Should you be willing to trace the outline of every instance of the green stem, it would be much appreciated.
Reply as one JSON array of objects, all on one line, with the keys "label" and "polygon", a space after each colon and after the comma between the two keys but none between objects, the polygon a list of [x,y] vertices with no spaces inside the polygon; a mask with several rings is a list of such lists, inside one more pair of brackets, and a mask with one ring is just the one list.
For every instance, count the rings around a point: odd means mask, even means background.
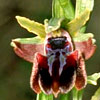
[{"label": "green stem", "polygon": [[81,90],[79,91],[74,88],[73,89],[72,91],[73,95],[73,100],[82,100],[83,94],[83,90]]},{"label": "green stem", "polygon": [[59,100],[70,100],[71,94],[71,92],[66,93],[68,94],[60,94]]},{"label": "green stem", "polygon": [[73,96],[73,100],[78,100],[78,92],[74,87],[72,91]]},{"label": "green stem", "polygon": [[43,93],[37,94],[37,96],[36,100],[53,100],[53,95],[47,95],[42,92]]},{"label": "green stem", "polygon": [[83,96],[83,94],[84,90],[80,90],[78,93],[78,100],[82,100]]}]

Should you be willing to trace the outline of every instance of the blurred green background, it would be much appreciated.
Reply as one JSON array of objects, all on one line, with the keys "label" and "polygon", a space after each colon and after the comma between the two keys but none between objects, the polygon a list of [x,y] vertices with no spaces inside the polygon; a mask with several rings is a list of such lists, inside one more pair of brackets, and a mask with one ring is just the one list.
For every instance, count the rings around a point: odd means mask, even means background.
[{"label": "blurred green background", "polygon": [[[16,15],[19,15],[24,16],[39,22],[43,23],[44,19],[48,18],[48,20],[51,16],[51,4],[52,0],[0,0],[0,100],[35,100],[36,95],[35,94],[31,89],[30,86],[29,81],[30,83],[30,76],[31,72],[32,64],[31,64],[16,56],[11,46],[10,45],[11,39],[25,37],[32,37],[33,35],[24,29],[20,27],[15,18]],[[97,41],[96,43],[97,45],[97,49],[95,54],[92,58],[87,61],[86,60],[86,64],[87,74],[90,75],[96,72],[100,72],[100,29],[100,0],[95,0],[95,4],[93,13],[92,14],[91,18],[88,24],[87,31],[88,32],[93,32]],[[100,86],[100,79],[98,82],[98,86],[93,87],[95,86],[88,85],[86,89],[85,90],[84,96],[84,100],[90,100],[90,98],[94,93],[96,89]],[[75,3],[75,0],[72,1]]]}]

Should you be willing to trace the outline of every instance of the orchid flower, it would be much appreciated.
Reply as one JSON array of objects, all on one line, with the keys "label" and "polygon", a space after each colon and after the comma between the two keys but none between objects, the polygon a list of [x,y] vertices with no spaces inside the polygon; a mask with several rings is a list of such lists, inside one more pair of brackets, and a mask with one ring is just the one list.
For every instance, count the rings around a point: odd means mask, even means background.
[{"label": "orchid flower", "polygon": [[86,86],[87,82],[87,76],[85,68],[85,60],[88,60],[94,53],[96,49],[95,41],[94,36],[92,33],[84,33],[86,29],[86,24],[89,19],[90,15],[90,14],[93,9],[94,0],[76,0],[76,6],[75,10],[70,0],[53,0],[52,11],[52,16],[51,20],[45,19],[44,24],[39,23],[24,17],[19,16],[15,16],[19,24],[30,32],[36,34],[36,36],[31,38],[23,38],[13,39],[11,43],[11,44],[14,48],[15,53],[19,56],[25,60],[31,62],[29,63],[33,63],[32,72],[30,80],[30,83],[32,90],[39,94],[42,92],[47,95],[51,95],[52,94],[56,97],[58,97],[58,94],[65,94],[72,90],[73,86],[74,87],[78,90],[82,89]]}]

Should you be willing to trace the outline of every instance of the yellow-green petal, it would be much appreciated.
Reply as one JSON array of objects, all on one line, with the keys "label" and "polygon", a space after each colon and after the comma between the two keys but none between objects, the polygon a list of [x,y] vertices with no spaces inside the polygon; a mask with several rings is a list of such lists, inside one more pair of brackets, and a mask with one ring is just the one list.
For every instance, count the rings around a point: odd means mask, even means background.
[{"label": "yellow-green petal", "polygon": [[45,28],[44,25],[29,19],[24,17],[18,16],[16,16],[16,18],[18,22],[22,27],[26,29],[30,32],[35,34],[42,38],[45,38],[46,34],[45,32]]},{"label": "yellow-green petal", "polygon": [[81,15],[71,21],[67,24],[67,28],[72,37],[76,36],[81,27],[84,26],[89,19],[90,14],[90,10],[88,9],[86,9]]}]

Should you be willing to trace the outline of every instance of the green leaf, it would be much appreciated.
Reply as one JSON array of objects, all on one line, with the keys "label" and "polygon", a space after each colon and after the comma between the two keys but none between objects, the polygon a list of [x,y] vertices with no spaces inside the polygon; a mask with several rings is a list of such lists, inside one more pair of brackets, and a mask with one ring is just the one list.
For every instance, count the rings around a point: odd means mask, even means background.
[{"label": "green leaf", "polygon": [[82,33],[78,33],[80,34],[75,37],[72,39],[76,42],[79,42],[86,41],[90,38],[93,38],[95,36],[91,33],[82,34],[84,33]]},{"label": "green leaf", "polygon": [[29,38],[21,38],[13,39],[11,43],[11,46],[14,47],[15,47],[14,41],[15,42],[17,42],[21,44],[42,44],[44,42],[40,37],[36,36],[37,37]]},{"label": "green leaf", "polygon": [[39,93],[41,94],[37,94],[37,99],[35,100],[53,100],[53,95],[47,95],[43,93]]},{"label": "green leaf", "polygon": [[97,85],[97,81],[100,77],[100,73],[95,73],[95,74],[88,76],[87,80],[88,84]]},{"label": "green leaf", "polygon": [[85,9],[89,9],[91,12],[93,10],[94,2],[94,0],[76,0],[76,6],[75,17],[77,17],[83,13]]},{"label": "green leaf", "polygon": [[41,37],[41,38],[45,38],[46,32],[45,34],[45,29],[44,25],[41,24],[36,22],[24,17],[18,16],[16,16],[16,18],[19,24],[24,28],[28,30],[28,31],[33,33]]},{"label": "green leaf", "polygon": [[91,100],[100,100],[100,88],[98,88],[94,95],[94,97],[93,95]]},{"label": "green leaf", "polygon": [[84,26],[89,19],[90,13],[90,12],[87,8],[82,14],[68,23],[66,28],[67,28],[72,37],[73,37],[78,34],[78,32],[82,26]]},{"label": "green leaf", "polygon": [[45,29],[46,33],[51,33],[49,32],[55,31],[60,28],[61,24],[64,19],[65,18],[51,18],[49,22],[47,18],[44,22],[45,24]]},{"label": "green leaf", "polygon": [[63,17],[67,19],[65,20],[72,20],[74,17],[74,9],[72,4],[70,0],[53,0],[52,7],[52,17],[59,18]]}]

